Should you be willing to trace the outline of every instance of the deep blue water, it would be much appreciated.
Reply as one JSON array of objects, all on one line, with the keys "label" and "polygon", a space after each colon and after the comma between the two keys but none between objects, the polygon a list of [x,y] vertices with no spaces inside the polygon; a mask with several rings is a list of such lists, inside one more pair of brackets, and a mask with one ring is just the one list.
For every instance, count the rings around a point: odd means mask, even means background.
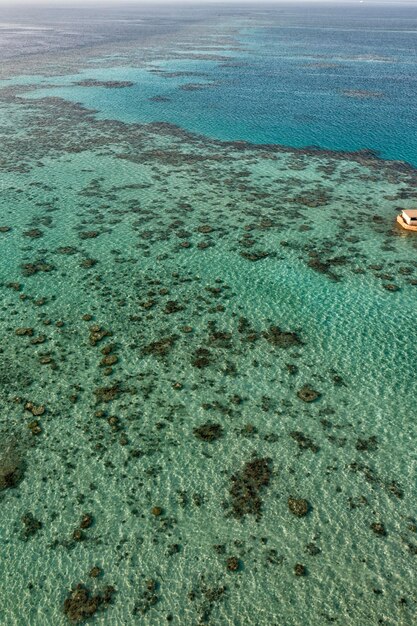
[{"label": "deep blue water", "polygon": [[[314,145],[335,150],[372,149],[386,158],[405,160],[417,165],[417,5],[358,5],[281,5],[274,7],[218,8],[215,15],[207,9],[196,8],[176,13],[172,9],[158,12],[146,11],[130,8],[126,14],[112,10],[95,23],[102,40],[137,38],[139,50],[145,32],[159,33],[182,29],[183,25],[210,19],[210,27],[201,40],[197,35],[193,43],[196,50],[208,41],[232,35],[242,49],[218,50],[219,55],[230,54],[234,60],[226,62],[190,61],[189,57],[193,50],[188,41],[183,61],[171,60],[168,49],[163,63],[152,65],[169,71],[190,70],[206,72],[206,77],[181,78],[135,69],[121,67],[87,71],[86,76],[105,78],[128,78],[136,83],[132,88],[120,90],[67,88],[54,90],[52,94],[64,96],[97,109],[101,116],[130,121],[167,121],[209,136],[229,140],[246,140],[257,143],[276,143],[299,147]],[[211,82],[210,88],[192,91],[180,89],[187,82]],[[91,16],[80,20],[83,37],[90,29],[86,26]],[[152,97],[164,95],[164,102],[152,102]]]},{"label": "deep blue water", "polygon": [[[261,29],[255,29],[244,38],[253,52],[252,62],[240,83],[239,94],[239,109],[244,118],[250,118],[250,100],[257,102],[257,115],[251,124],[251,138],[300,146],[314,144],[335,149],[371,148],[380,151],[384,156],[409,160],[417,164],[417,137],[415,125],[417,110],[417,7],[376,7],[358,7],[309,11],[307,15],[290,11],[283,21],[277,16],[275,22]],[[228,88],[226,110],[233,96]]]}]

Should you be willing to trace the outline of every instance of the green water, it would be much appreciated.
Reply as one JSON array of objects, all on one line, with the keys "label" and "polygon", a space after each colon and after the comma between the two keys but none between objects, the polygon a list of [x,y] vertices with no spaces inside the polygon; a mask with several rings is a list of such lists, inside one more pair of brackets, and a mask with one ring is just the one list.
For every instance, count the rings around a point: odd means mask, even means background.
[{"label": "green water", "polygon": [[[351,626],[414,624],[416,596],[414,574],[417,545],[415,511],[415,368],[416,238],[395,226],[398,206],[413,206],[417,181],[415,169],[365,156],[227,143],[193,135],[173,126],[129,124],[98,118],[66,100],[30,99],[18,88],[8,85],[0,91],[2,136],[0,218],[1,261],[0,460],[1,501],[0,622],[6,626],[67,624],[63,603],[76,583],[86,584],[93,594],[112,584],[116,590],[111,604],[101,606],[89,623],[112,625],[131,624],[320,626],[329,623]],[[232,494],[253,459],[268,459],[268,476],[263,483],[256,475],[241,501]],[[202,442],[194,429],[208,423],[219,425],[220,438]],[[310,512],[297,518],[289,509],[289,497],[307,499]],[[306,384],[320,394],[314,402],[304,402],[297,394]],[[74,536],[85,513],[92,516],[92,525]],[[238,572],[227,569],[230,556],[239,559]],[[46,407],[40,416],[33,415],[27,404]],[[295,576],[294,565],[303,564],[306,576]],[[88,574],[95,565],[103,571],[97,579]],[[21,522],[30,513],[41,525]]]}]

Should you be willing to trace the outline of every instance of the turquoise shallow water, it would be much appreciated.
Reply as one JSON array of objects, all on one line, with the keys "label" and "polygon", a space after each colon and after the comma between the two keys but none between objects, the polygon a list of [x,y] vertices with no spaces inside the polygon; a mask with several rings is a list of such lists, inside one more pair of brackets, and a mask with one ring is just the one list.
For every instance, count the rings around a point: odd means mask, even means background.
[{"label": "turquoise shallow water", "polygon": [[[417,178],[415,168],[369,155],[219,141],[211,108],[217,85],[205,89],[221,71],[239,76],[238,63],[248,55],[256,35],[268,19],[248,13],[201,21],[195,20],[169,36],[96,48],[13,61],[0,93],[1,170],[0,223],[1,356],[0,365],[0,520],[2,551],[0,563],[0,622],[6,625],[123,624],[302,625],[413,625],[416,603],[414,572],[417,547],[415,509],[415,367],[416,238],[395,226],[398,207],[415,205]],[[249,115],[221,120],[233,140],[250,138]],[[87,78],[103,82],[101,86],[67,86]],[[398,140],[396,159],[412,144]],[[279,141],[265,124],[269,144]],[[149,102],[156,95],[172,98],[168,101]],[[212,58],[214,49],[225,58],[219,63]],[[41,82],[57,85],[44,91]]]}]

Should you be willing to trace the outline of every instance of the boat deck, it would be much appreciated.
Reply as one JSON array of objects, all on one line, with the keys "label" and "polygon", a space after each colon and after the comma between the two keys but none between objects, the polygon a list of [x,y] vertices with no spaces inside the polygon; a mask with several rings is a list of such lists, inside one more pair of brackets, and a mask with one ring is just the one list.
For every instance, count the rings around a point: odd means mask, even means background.
[{"label": "boat deck", "polygon": [[410,225],[405,222],[401,215],[398,215],[397,217],[397,221],[404,229],[417,232],[417,225]]}]

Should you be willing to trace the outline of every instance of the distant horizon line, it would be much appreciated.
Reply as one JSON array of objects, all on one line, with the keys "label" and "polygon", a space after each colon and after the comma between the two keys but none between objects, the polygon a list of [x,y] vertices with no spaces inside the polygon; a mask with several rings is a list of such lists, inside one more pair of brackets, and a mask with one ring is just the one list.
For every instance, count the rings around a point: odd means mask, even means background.
[{"label": "distant horizon line", "polygon": [[142,5],[159,6],[182,5],[193,5],[197,6],[208,5],[233,5],[240,4],[260,6],[264,5],[289,4],[332,4],[338,6],[346,4],[353,5],[363,4],[366,5],[412,5],[417,7],[417,0],[122,0],[122,2],[117,2],[117,0],[12,0],[0,0],[0,6],[13,8],[17,5],[24,6],[54,6],[69,7],[81,4],[86,5],[113,5],[119,8],[129,5],[144,6]]},{"label": "distant horizon line", "polygon": [[202,8],[203,7],[215,7],[219,9],[223,7],[237,7],[252,6],[259,9],[271,6],[322,5],[331,5],[335,8],[348,5],[350,7],[356,6],[371,7],[385,6],[398,7],[417,7],[417,0],[123,0],[119,2],[115,0],[0,0],[0,7],[4,9],[24,8],[33,9],[37,8],[66,9],[76,8],[79,10],[93,7],[114,8],[122,9],[127,8],[160,8],[178,6]]}]

